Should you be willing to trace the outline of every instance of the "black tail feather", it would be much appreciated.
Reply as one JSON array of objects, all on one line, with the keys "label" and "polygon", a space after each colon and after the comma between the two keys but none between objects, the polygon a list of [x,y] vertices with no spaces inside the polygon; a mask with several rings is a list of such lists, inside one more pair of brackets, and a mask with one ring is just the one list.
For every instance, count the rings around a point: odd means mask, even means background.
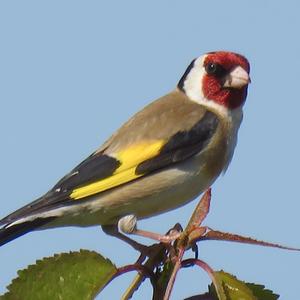
[{"label": "black tail feather", "polygon": [[38,218],[31,221],[28,221],[21,223],[13,225],[8,224],[4,226],[4,227],[0,229],[0,246],[1,246],[25,234],[31,231],[35,230],[51,221],[57,217],[49,217],[47,218]]}]

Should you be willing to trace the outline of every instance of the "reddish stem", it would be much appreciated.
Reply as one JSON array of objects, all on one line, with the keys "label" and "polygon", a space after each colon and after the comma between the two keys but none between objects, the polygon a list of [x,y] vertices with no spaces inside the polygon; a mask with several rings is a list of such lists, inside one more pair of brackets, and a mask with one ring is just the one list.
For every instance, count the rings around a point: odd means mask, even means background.
[{"label": "reddish stem", "polygon": [[136,271],[140,273],[145,277],[147,277],[149,278],[152,285],[153,287],[154,285],[154,273],[146,267],[142,265],[136,264],[132,264],[128,265],[118,268],[116,273],[114,274],[106,285],[119,276],[132,271]]},{"label": "reddish stem", "polygon": [[185,260],[181,262],[181,267],[185,267],[191,265],[196,265],[203,269],[209,276],[216,287],[216,282],[213,269],[206,263],[203,261],[199,259],[185,259]]},{"label": "reddish stem", "polygon": [[170,298],[171,294],[175,281],[177,274],[181,267],[181,264],[183,256],[185,252],[185,248],[181,247],[180,246],[178,253],[172,273],[170,277],[163,300],[167,300]]}]

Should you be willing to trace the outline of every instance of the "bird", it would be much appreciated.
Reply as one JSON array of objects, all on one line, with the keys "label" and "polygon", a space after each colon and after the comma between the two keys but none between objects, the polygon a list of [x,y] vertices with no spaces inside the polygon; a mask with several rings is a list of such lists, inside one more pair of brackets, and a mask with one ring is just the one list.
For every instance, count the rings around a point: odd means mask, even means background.
[{"label": "bird", "polygon": [[50,190],[36,200],[19,209],[0,220],[0,246],[5,244],[31,231],[67,226],[90,226],[115,227],[121,219],[132,214],[137,220],[151,217],[181,207],[194,199],[212,185],[218,176],[226,171],[232,158],[237,141],[238,132],[243,116],[243,106],[245,102],[250,81],[250,66],[248,60],[242,55],[228,51],[216,51],[203,54],[191,62],[173,90],[149,104],[130,118],[100,147],[55,184]]}]

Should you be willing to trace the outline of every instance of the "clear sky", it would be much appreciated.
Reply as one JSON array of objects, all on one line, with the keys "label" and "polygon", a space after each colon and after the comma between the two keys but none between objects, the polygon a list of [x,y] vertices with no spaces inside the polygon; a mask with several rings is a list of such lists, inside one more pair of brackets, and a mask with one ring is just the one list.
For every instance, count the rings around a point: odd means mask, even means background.
[{"label": "clear sky", "polygon": [[[0,1],[0,122],[1,144],[0,150],[1,182],[0,213],[2,217],[46,192],[59,179],[94,150],[116,129],[137,110],[173,88],[192,59],[208,51],[219,50],[232,50],[243,54],[250,60],[252,81],[245,109],[245,113],[234,158],[226,174],[214,184],[211,211],[205,223],[212,228],[251,236],[261,239],[300,247],[299,229],[300,225],[299,176],[300,159],[299,124],[300,99],[298,93],[300,64],[299,19],[299,1],[252,0],[204,1],[155,0],[149,1],[73,1]],[[299,279],[300,253],[260,247],[219,242],[206,242],[201,244],[200,257],[216,270],[223,269],[246,281],[260,283],[280,294],[284,300],[295,300],[299,295]],[[46,255],[83,248],[97,251],[110,258],[119,266],[133,262],[137,254],[121,242],[105,235],[99,227],[85,229],[67,228],[35,232],[18,239],[0,248],[0,293],[18,271]],[[182,270],[178,278],[173,299],[181,299],[205,289],[209,281],[206,275],[195,269]],[[140,227],[153,231],[164,232],[177,222],[185,224],[196,203],[192,202],[181,209],[140,222]],[[118,299],[130,280],[130,276],[118,280],[112,288],[108,288],[99,299]],[[135,299],[144,299],[150,292],[147,283]]]}]

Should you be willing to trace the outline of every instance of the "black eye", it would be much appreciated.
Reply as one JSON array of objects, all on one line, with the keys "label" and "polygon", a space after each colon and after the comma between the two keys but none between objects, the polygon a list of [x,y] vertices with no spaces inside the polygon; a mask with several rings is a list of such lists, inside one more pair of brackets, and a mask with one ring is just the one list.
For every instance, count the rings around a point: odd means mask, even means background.
[{"label": "black eye", "polygon": [[207,74],[216,76],[217,77],[221,77],[225,75],[226,74],[226,70],[220,65],[216,63],[215,63],[210,62],[205,65],[205,69],[207,73]]}]

